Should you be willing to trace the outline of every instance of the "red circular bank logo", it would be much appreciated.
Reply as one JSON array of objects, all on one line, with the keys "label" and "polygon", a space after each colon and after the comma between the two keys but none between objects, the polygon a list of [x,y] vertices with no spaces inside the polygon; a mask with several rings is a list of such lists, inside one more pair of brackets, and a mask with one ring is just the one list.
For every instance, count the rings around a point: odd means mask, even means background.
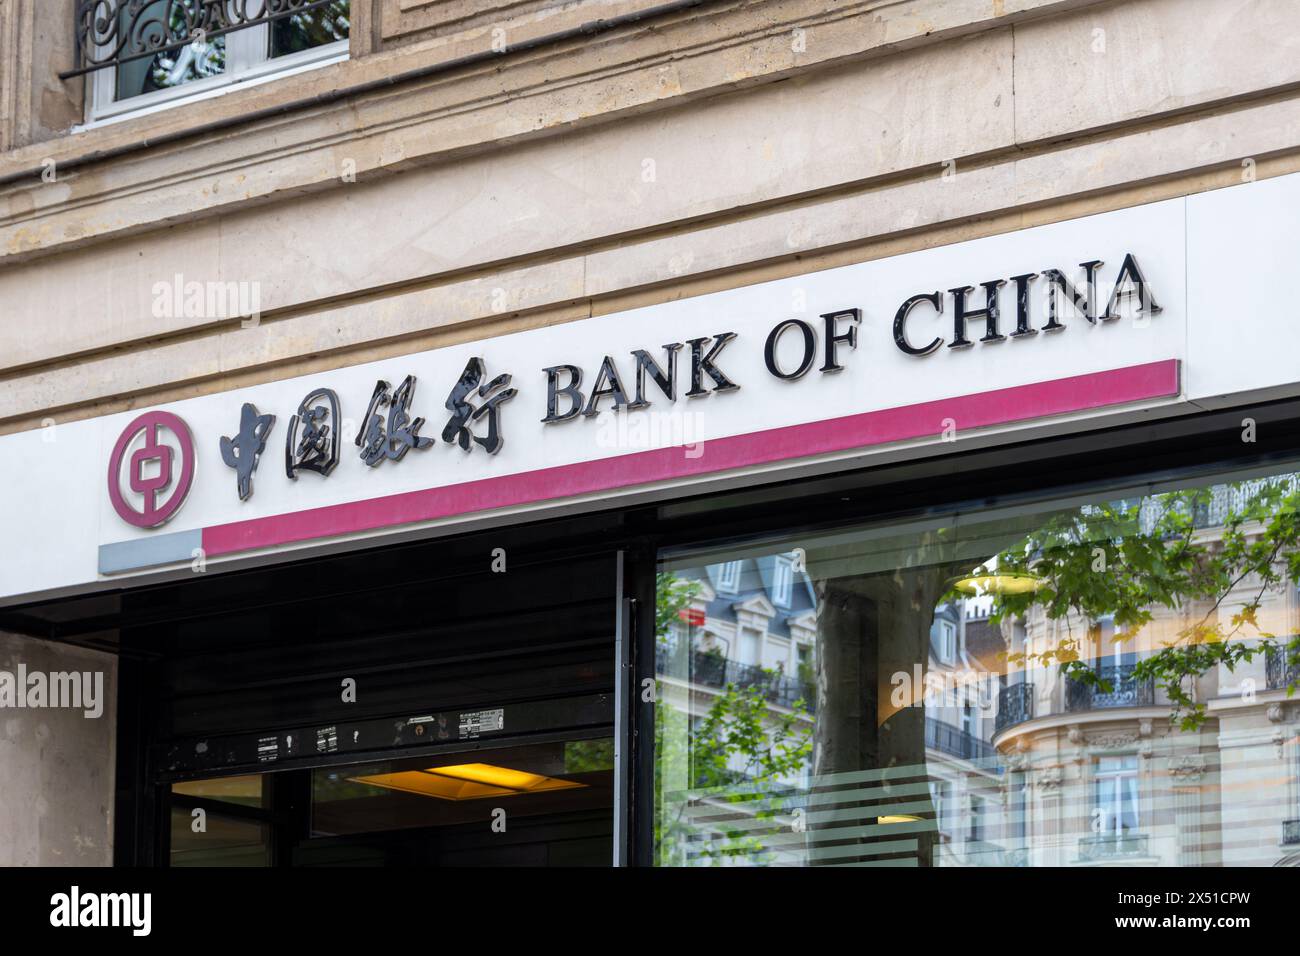
[{"label": "red circular bank logo", "polygon": [[[195,472],[195,455],[193,439],[186,423],[174,414],[162,411],[151,411],[139,416],[128,425],[116,442],[109,464],[108,489],[111,502],[122,519],[136,527],[151,528],[163,524],[181,508],[189,492]],[[126,486],[142,498],[140,508],[135,507],[124,492],[124,477]],[[167,443],[165,431],[173,435],[178,449]],[[177,450],[179,450],[179,474],[177,470]]]}]

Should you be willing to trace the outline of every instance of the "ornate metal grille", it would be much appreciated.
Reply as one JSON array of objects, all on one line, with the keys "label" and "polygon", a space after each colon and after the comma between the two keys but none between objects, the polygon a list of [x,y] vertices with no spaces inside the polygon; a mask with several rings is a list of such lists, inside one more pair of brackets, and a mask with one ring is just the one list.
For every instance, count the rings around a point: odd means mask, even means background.
[{"label": "ornate metal grille", "polygon": [[997,712],[995,719],[995,732],[1000,732],[1006,728],[1033,719],[1034,706],[1033,685],[1029,683],[1019,683],[1003,688],[999,691]]},{"label": "ornate metal grille", "polygon": [[[802,700],[805,707],[810,713],[815,712],[816,700],[815,685],[807,684],[796,678],[706,652],[692,651],[690,657],[690,682],[698,686],[718,688],[731,684],[743,690],[756,686],[762,687],[766,700],[784,707],[793,707],[796,701]],[[684,644],[656,648],[656,666],[659,673],[685,677],[686,662]]]},{"label": "ornate metal grille", "polygon": [[1300,662],[1292,663],[1289,648],[1286,644],[1280,647],[1270,647],[1266,649],[1266,685],[1269,690],[1287,688],[1292,681],[1300,681]]},{"label": "ornate metal grille", "polygon": [[1111,686],[1109,693],[1097,687],[1069,679],[1066,686],[1067,695],[1066,708],[1069,712],[1114,708],[1149,706],[1154,705],[1154,683],[1152,679],[1139,680],[1133,675],[1133,665],[1101,666],[1097,672]]},{"label": "ornate metal grille", "polygon": [[59,75],[65,79],[183,47],[199,38],[206,40],[329,5],[334,0],[76,0],[76,67]]},{"label": "ornate metal grille", "polygon": [[972,734],[935,718],[926,717],[925,726],[925,739],[926,747],[963,760],[988,759],[997,755],[991,743],[980,739]]}]

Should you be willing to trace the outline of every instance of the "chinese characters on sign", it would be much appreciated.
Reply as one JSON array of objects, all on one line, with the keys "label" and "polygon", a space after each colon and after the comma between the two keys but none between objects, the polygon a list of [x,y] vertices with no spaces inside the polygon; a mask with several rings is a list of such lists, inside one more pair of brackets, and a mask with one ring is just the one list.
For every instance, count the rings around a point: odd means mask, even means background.
[{"label": "chinese characters on sign", "polygon": [[265,448],[266,438],[275,421],[275,415],[259,415],[254,404],[246,403],[242,406],[240,429],[235,439],[223,436],[220,441],[220,450],[224,464],[236,470],[238,495],[241,501],[250,498],[253,489],[252,480],[260,455]]},{"label": "chinese characters on sign", "polygon": [[[414,395],[416,381],[414,375],[407,375],[396,391],[392,391],[388,381],[378,381],[362,424],[354,443],[361,448],[361,457],[365,464],[375,467],[385,460],[400,461],[411,448],[424,449],[433,444],[433,440],[418,434],[424,422],[423,418],[410,419],[409,408]],[[387,425],[386,430],[382,411],[387,407]]]},{"label": "chinese characters on sign", "polygon": [[[471,441],[478,443],[490,454],[497,454],[504,442],[499,427],[499,406],[515,396],[517,389],[510,387],[511,375],[506,372],[483,384],[485,374],[483,361],[475,356],[468,362],[459,380],[446,401],[446,408],[453,413],[442,432],[442,438],[446,443],[458,442],[462,450],[471,451]],[[487,417],[487,435],[483,438],[473,434],[468,425],[485,416]],[[476,408],[467,398],[475,391],[484,402]]]},{"label": "chinese characters on sign", "polygon": [[[298,470],[306,470],[327,477],[338,464],[340,455],[339,398],[332,389],[319,389],[309,394],[299,405],[297,413],[291,417],[286,438],[286,473],[290,479],[296,480]],[[315,404],[322,401],[326,404]]]},{"label": "chinese characters on sign", "polygon": [[[500,420],[500,406],[517,394],[508,372],[487,381],[483,359],[471,358],[444,403],[451,414],[442,432],[443,440],[469,452],[475,442],[492,455],[504,444]],[[398,462],[412,449],[425,449],[435,444],[435,439],[419,434],[426,420],[411,414],[417,379],[408,374],[395,390],[386,380],[378,380],[355,440],[362,461],[373,468],[386,460]],[[341,406],[336,391],[320,387],[307,395],[290,418],[285,440],[285,473],[293,481],[301,470],[328,477],[340,462]],[[171,484],[172,447],[158,442],[154,434],[159,423],[176,430],[168,413],[156,413],[161,417],[149,428],[144,446],[133,455],[130,488],[146,497],[143,515],[127,507],[119,486],[111,484],[110,491],[117,511],[135,514],[134,523],[145,521],[160,523],[176,511],[185,495],[173,495],[165,508],[155,508],[155,496]],[[253,403],[243,403],[237,434],[220,438],[221,460],[236,473],[236,489],[241,502],[253,496],[255,471],[277,418],[274,414],[260,414]],[[485,418],[486,435],[477,435],[470,426]],[[133,424],[128,444],[134,440],[146,415]],[[144,465],[157,461],[157,475],[145,476]],[[188,476],[192,477],[194,464],[190,455]]]}]

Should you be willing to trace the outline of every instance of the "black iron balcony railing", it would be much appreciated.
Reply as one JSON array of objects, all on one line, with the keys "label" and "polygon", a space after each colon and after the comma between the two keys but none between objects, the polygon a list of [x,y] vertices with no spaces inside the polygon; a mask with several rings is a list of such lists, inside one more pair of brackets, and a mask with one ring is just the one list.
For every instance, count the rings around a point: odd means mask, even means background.
[{"label": "black iron balcony railing", "polygon": [[75,68],[59,75],[64,79],[181,48],[199,39],[208,41],[231,32],[278,20],[331,4],[335,0],[77,0],[75,29],[76,63]]},{"label": "black iron balcony railing", "polygon": [[928,749],[933,749],[960,759],[971,760],[993,757],[996,752],[990,742],[982,740],[970,733],[936,718],[927,717],[925,724],[925,744]]},{"label": "black iron balcony railing", "polygon": [[1068,679],[1066,686],[1066,710],[1071,712],[1115,708],[1150,706],[1154,704],[1154,681],[1150,678],[1140,680],[1133,676],[1133,665],[1105,666],[1098,669],[1098,674],[1110,687],[1109,692],[1099,687]]},{"label": "black iron balcony railing", "polygon": [[995,719],[995,733],[1000,732],[1008,727],[1030,720],[1034,715],[1034,686],[1030,683],[1019,683],[1003,688],[999,691],[997,711]]},{"label": "black iron balcony railing", "polygon": [[1269,690],[1287,688],[1291,683],[1300,681],[1300,661],[1294,662],[1290,661],[1290,652],[1286,646],[1267,648],[1265,657],[1266,669],[1266,685]]},{"label": "black iron balcony railing", "polygon": [[[815,709],[815,687],[798,679],[759,667],[732,660],[719,655],[695,651],[690,654],[689,682],[706,687],[722,688],[730,684],[742,689],[761,687],[766,700],[779,706],[791,708],[801,699],[806,709],[811,712]],[[671,648],[659,647],[656,653],[656,665],[659,673],[682,677],[685,663],[682,653]]]},{"label": "black iron balcony railing", "polygon": [[1119,836],[1111,834],[1102,834],[1081,838],[1078,848],[1080,862],[1094,862],[1129,857],[1141,857],[1149,855],[1149,837],[1145,834],[1126,834]]},{"label": "black iron balcony railing", "polygon": [[1300,819],[1283,821],[1283,826],[1282,843],[1286,845],[1291,845],[1300,844]]}]

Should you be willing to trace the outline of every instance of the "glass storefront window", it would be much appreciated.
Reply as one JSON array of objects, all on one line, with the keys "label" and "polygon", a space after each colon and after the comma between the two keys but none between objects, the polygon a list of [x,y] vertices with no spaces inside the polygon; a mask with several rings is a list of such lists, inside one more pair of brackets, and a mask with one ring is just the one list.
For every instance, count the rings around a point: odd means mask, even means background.
[{"label": "glass storefront window", "polygon": [[1300,859],[1299,708],[1287,703],[1300,669],[1300,474],[1276,470],[1269,474],[1237,475],[805,533],[664,555],[657,578],[655,861],[660,865],[1038,866],[1149,865],[1269,865]]}]

